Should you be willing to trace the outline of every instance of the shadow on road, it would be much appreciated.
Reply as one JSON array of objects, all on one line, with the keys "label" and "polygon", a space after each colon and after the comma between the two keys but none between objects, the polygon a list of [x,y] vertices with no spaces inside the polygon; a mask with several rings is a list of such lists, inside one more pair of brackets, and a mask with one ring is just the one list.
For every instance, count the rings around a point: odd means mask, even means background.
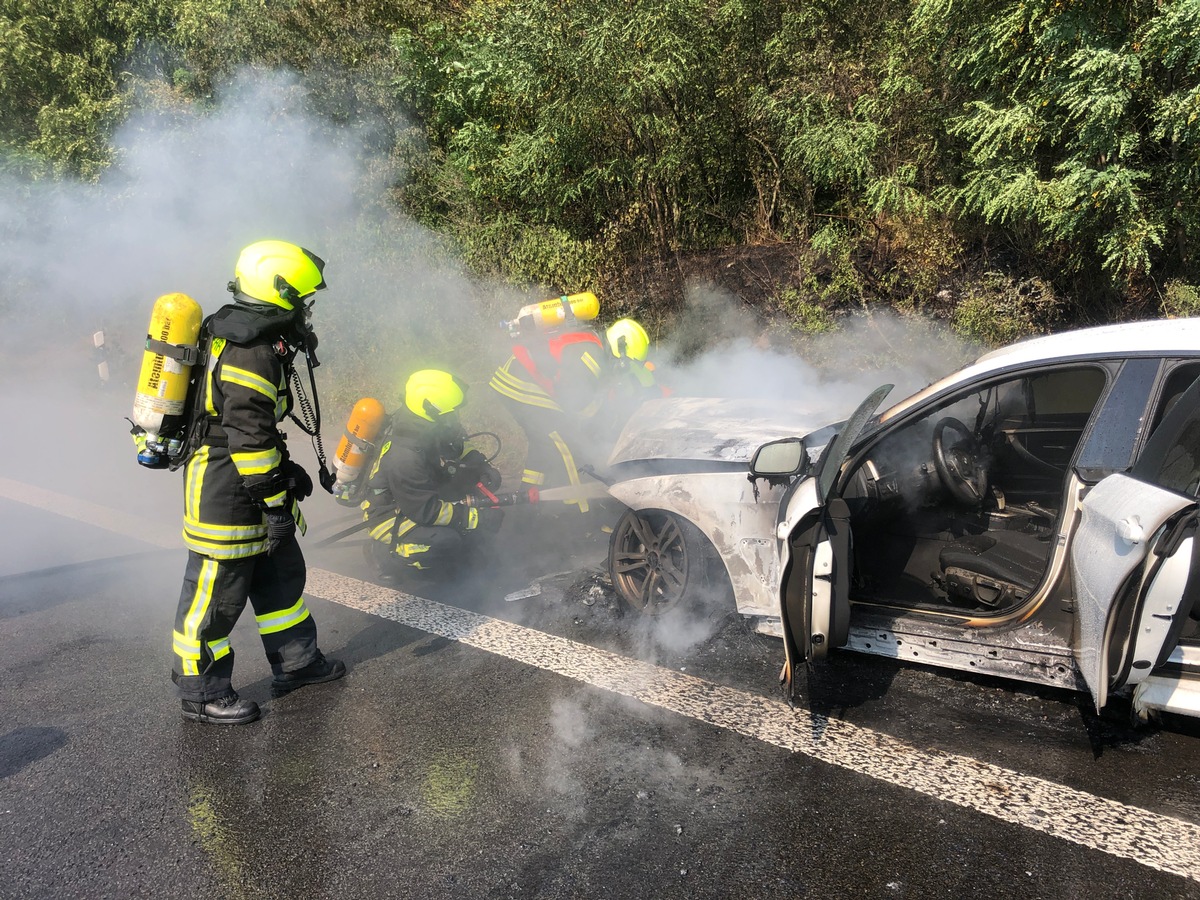
[{"label": "shadow on road", "polygon": [[15,729],[0,737],[0,779],[7,778],[17,773],[27,765],[49,756],[66,744],[68,740],[67,732],[59,728],[32,726]]}]

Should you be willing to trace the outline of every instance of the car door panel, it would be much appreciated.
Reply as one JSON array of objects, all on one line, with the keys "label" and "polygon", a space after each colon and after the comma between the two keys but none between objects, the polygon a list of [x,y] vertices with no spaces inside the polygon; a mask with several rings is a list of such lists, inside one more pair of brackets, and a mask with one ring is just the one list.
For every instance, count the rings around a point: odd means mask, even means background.
[{"label": "car door panel", "polygon": [[[785,638],[786,661],[783,678],[788,696],[793,697],[796,687],[794,677],[796,664],[802,661],[810,663],[825,657],[831,649],[845,645],[848,638],[850,613],[849,588],[851,565],[850,509],[836,492],[838,474],[849,450],[892,387],[889,383],[877,389],[861,404],[826,448],[812,476],[816,491],[816,507],[802,517],[789,534],[779,536],[787,542],[781,600],[781,617]],[[781,506],[781,524],[786,521],[790,504],[786,500]],[[797,482],[790,491],[789,496],[801,487]]]},{"label": "car door panel", "polygon": [[1189,523],[1195,524],[1196,500],[1119,473],[1103,479],[1083,500],[1081,521],[1072,543],[1071,557],[1076,603],[1075,652],[1080,671],[1099,709],[1105,704],[1110,689],[1130,683],[1130,672],[1136,672],[1135,678],[1144,678],[1168,647],[1164,647],[1181,612],[1181,598],[1191,561],[1192,538],[1180,539]]},{"label": "car door panel", "polygon": [[1177,642],[1182,609],[1192,565],[1195,533],[1180,540],[1178,549],[1163,560],[1146,594],[1145,611],[1135,637],[1126,684],[1133,685],[1143,681],[1164,662]]}]

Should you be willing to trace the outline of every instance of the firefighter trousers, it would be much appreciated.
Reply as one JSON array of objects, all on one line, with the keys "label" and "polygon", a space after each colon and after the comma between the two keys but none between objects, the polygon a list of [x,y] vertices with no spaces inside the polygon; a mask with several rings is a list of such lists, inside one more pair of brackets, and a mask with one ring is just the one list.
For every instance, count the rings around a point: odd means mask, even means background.
[{"label": "firefighter trousers", "polygon": [[229,636],[249,599],[268,662],[276,675],[297,670],[311,663],[318,655],[316,625],[301,596],[306,580],[305,560],[294,536],[270,555],[263,553],[241,559],[218,560],[190,550],[172,636],[174,647],[172,677],[183,700],[207,702],[229,694],[235,654]]},{"label": "firefighter trousers", "polygon": [[[528,448],[522,478],[522,484],[542,488],[550,488],[581,484],[580,468],[594,461],[587,458],[581,458],[578,451],[585,444],[578,436],[579,429],[562,413],[519,403],[504,397],[505,404],[525,434]],[[577,507],[578,512],[589,512],[588,500],[575,500],[564,503],[568,507]]]}]

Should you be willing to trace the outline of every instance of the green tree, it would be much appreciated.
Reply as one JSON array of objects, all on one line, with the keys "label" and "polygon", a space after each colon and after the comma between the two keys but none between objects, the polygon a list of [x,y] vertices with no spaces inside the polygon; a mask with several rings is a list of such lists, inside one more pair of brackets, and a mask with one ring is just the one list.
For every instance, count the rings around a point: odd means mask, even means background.
[{"label": "green tree", "polygon": [[962,173],[945,192],[945,198],[1070,272],[1084,274],[1097,269],[1119,287],[1131,285],[1154,269],[1179,270],[1194,264],[1188,247],[1197,237],[1200,184],[1200,0],[1027,0],[1017,3],[994,0],[919,0],[913,14],[914,34],[924,36],[929,55],[945,67],[947,88],[959,101],[959,111],[949,123],[949,133],[962,141]]},{"label": "green tree", "polygon": [[163,28],[163,3],[155,2],[80,0],[0,0],[0,152],[23,159],[28,169],[76,173],[92,178],[109,163],[108,131],[124,112],[120,91],[122,67],[141,42]]},{"label": "green tree", "polygon": [[743,142],[734,107],[722,101],[722,55],[709,5],[695,0],[640,0],[619,4],[595,0],[538,0],[523,4],[475,4],[457,28],[441,23],[399,34],[396,45],[409,64],[409,77],[400,81],[401,94],[423,115],[432,143],[446,154],[418,196],[432,214],[456,216],[467,206],[489,221],[515,213],[528,229],[555,230],[579,242],[597,240],[628,252],[662,251],[697,242],[735,240],[727,211],[740,208],[747,191]]}]

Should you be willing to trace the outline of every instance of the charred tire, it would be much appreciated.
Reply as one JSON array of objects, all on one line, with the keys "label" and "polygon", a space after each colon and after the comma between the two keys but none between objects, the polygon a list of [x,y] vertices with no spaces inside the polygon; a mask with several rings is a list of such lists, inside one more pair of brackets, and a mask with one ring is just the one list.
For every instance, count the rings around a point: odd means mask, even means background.
[{"label": "charred tire", "polygon": [[648,615],[660,615],[684,602],[700,604],[731,603],[732,590],[727,576],[714,548],[698,529],[685,519],[666,511],[651,510],[627,510],[618,521],[611,535],[609,553],[609,570],[615,591],[632,610]]}]

